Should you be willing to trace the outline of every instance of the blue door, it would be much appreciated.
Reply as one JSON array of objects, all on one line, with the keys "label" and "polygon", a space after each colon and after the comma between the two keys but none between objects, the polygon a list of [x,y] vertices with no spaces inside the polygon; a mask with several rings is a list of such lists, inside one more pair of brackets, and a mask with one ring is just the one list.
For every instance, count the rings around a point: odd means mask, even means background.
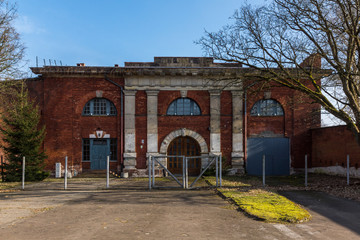
[{"label": "blue door", "polygon": [[94,170],[99,170],[106,169],[106,163],[107,155],[109,155],[110,151],[109,140],[107,139],[92,139],[90,145],[91,143],[91,155],[90,153],[91,159],[91,169]]},{"label": "blue door", "polygon": [[246,170],[249,175],[262,175],[262,157],[265,153],[265,174],[269,176],[274,175],[290,175],[290,161],[289,138],[249,138],[247,145],[247,153]]}]

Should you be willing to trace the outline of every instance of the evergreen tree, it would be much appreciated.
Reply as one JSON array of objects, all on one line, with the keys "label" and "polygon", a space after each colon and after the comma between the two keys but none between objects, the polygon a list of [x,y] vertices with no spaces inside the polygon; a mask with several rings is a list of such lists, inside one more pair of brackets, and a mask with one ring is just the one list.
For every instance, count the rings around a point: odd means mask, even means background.
[{"label": "evergreen tree", "polygon": [[40,116],[38,107],[29,98],[28,93],[24,86],[23,82],[12,104],[6,107],[6,111],[2,113],[0,129],[4,144],[0,147],[4,150],[7,161],[6,170],[6,181],[20,181],[22,174],[22,159],[24,155],[26,159],[25,176],[26,181],[37,181],[42,180],[48,176],[48,173],[44,171],[44,162],[46,155],[42,149],[42,145],[45,135],[45,126],[40,128],[39,125]]}]

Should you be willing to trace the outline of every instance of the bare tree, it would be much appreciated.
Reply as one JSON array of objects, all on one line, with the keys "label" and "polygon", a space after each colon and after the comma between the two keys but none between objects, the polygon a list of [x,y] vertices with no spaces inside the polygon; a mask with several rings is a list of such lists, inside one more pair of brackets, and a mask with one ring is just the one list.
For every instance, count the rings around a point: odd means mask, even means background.
[{"label": "bare tree", "polygon": [[16,92],[17,87],[20,82],[18,81],[11,81],[14,79],[18,79],[22,77],[22,75],[18,67],[22,60],[24,55],[24,47],[21,41],[18,33],[14,27],[14,21],[17,15],[17,10],[16,5],[9,2],[5,0],[0,0],[0,103],[8,102],[11,95]]},{"label": "bare tree", "polygon": [[256,70],[253,75],[259,80],[267,82],[272,82],[304,93],[322,106],[325,110],[346,123],[358,137],[360,133],[360,18],[360,0],[273,0],[269,5],[260,7],[253,7],[249,5],[245,5],[235,12],[232,18],[233,22],[217,32],[205,32],[205,36],[196,42],[202,46],[207,55],[221,61],[241,63],[245,66]]},{"label": "bare tree", "polygon": [[18,73],[17,65],[19,64],[22,59],[24,55],[24,47],[20,39],[19,35],[15,29],[13,25],[17,14],[17,10],[15,5],[10,3],[5,0],[0,0],[0,74],[1,80],[11,78]]}]

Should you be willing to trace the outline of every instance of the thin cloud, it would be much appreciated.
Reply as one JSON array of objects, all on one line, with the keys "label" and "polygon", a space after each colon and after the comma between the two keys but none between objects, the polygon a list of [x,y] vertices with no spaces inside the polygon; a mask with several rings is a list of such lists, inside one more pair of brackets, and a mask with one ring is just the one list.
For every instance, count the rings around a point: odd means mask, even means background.
[{"label": "thin cloud", "polygon": [[39,27],[35,25],[35,24],[29,17],[25,16],[20,16],[15,20],[14,25],[15,28],[19,33],[24,34],[38,34],[46,32],[46,30]]}]

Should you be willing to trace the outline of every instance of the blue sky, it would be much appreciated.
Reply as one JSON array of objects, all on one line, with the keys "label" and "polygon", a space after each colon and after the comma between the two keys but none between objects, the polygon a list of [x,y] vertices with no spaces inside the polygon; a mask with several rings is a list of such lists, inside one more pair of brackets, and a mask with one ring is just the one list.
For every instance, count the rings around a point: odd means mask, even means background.
[{"label": "blue sky", "polygon": [[267,4],[271,0],[136,0],[16,0],[18,11],[18,18],[15,25],[26,48],[25,65],[23,69],[31,74],[28,67],[36,66],[36,55],[39,59],[39,66],[43,66],[43,58],[49,65],[49,59],[57,61],[58,66],[61,60],[63,65],[74,66],[78,63],[84,63],[88,66],[112,66],[116,64],[123,66],[125,62],[140,62],[153,61],[153,56],[204,56],[201,47],[193,42],[205,34],[203,30],[216,31],[226,24],[231,22],[230,18],[236,9],[246,3],[257,5]]},{"label": "blue sky", "polygon": [[[204,35],[204,30],[215,31],[231,21],[229,19],[237,8],[247,1],[237,0],[104,0],[100,1],[90,0],[17,0],[18,12],[18,18],[16,22],[16,27],[26,48],[27,66],[36,66],[35,56],[39,56],[39,65],[43,66],[43,59],[50,60],[56,60],[58,65],[61,59],[63,65],[71,66],[83,61],[88,66],[112,66],[116,64],[123,66],[124,61],[153,61],[153,56],[204,56],[201,47],[193,43]],[[262,4],[269,1],[263,0],[252,0],[250,4]]]}]

